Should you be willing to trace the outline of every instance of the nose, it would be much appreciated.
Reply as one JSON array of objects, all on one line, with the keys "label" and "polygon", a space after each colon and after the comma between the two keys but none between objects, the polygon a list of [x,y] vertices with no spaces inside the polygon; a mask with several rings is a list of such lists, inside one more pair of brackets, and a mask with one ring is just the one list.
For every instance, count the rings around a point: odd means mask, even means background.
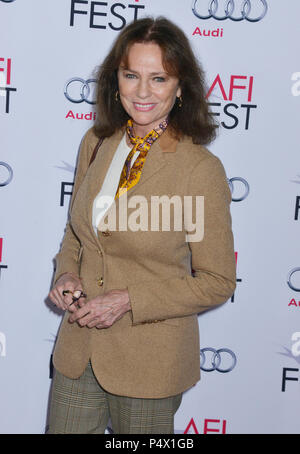
[{"label": "nose", "polygon": [[149,84],[147,80],[144,80],[140,79],[137,88],[137,95],[140,99],[144,99],[148,98],[151,94],[151,92]]}]

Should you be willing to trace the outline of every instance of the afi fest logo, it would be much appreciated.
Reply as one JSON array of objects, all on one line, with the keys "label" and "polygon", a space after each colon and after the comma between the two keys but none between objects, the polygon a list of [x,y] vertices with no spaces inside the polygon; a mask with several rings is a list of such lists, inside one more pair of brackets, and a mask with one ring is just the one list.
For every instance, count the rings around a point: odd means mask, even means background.
[{"label": "afi fest logo", "polygon": [[3,243],[3,238],[0,238],[0,278],[1,280],[1,275],[2,269],[7,269],[8,267],[7,265],[3,265],[2,263],[2,259]]},{"label": "afi fest logo", "polygon": [[18,90],[11,86],[12,70],[12,58],[7,58],[1,57],[0,60],[0,99],[2,96],[4,103],[4,112],[8,114],[10,113],[11,92],[15,92]]},{"label": "afi fest logo", "polygon": [[[291,349],[284,347],[285,352],[278,352],[282,355],[295,360],[300,365],[300,332],[294,332],[291,337],[292,344]],[[297,382],[300,380],[299,373],[299,367],[282,367],[282,380],[281,391],[286,393],[287,386],[287,382]],[[295,388],[292,389],[295,391]]]},{"label": "afi fest logo", "polygon": [[93,29],[103,30],[110,29],[115,31],[119,31],[125,27],[127,23],[131,22],[140,18],[140,14],[145,8],[145,7],[140,0],[132,0],[130,3],[118,2],[111,3],[105,2],[75,0],[71,0],[70,20],[69,25],[72,27],[78,27],[83,25]]},{"label": "afi fest logo", "polygon": [[[237,290],[237,288],[231,297],[231,303],[234,303],[235,301],[235,294]],[[236,269],[238,268],[237,265],[238,256],[238,252],[236,251],[235,250],[235,255]],[[242,279],[237,277],[236,279],[236,283],[241,283],[242,281]],[[234,353],[230,351],[232,353],[233,359],[236,363],[236,359]]]},{"label": "afi fest logo", "polygon": [[229,130],[234,129],[239,126],[245,130],[249,129],[252,117],[252,110],[257,108],[257,104],[252,104],[254,80],[254,76],[240,75],[232,75],[225,77],[218,74],[217,75],[210,86],[206,97],[209,101],[213,115],[221,118],[221,126]]},{"label": "afi fest logo", "polygon": [[[67,196],[71,197],[72,195],[73,190],[74,182],[63,181],[61,182],[60,201],[60,206],[64,206],[65,202],[65,196]],[[56,167],[69,172],[73,174],[73,178],[74,180],[75,168],[75,167],[71,165],[64,161],[62,161],[64,165],[65,166],[54,166]],[[67,189],[70,188],[70,190]]]},{"label": "afi fest logo", "polygon": [[199,428],[199,422],[197,427],[193,417],[192,417],[183,433],[185,434],[207,434],[212,433],[217,434],[226,434],[226,432],[227,420],[215,419],[207,419],[209,418],[204,419],[203,426],[203,430]]},{"label": "afi fest logo", "polygon": [[[298,194],[296,197],[295,205],[294,220],[297,221],[298,221],[300,214],[300,197]],[[293,183],[300,184],[300,174],[298,174],[295,180],[291,180]],[[300,72],[299,74],[299,96],[300,94]]]}]

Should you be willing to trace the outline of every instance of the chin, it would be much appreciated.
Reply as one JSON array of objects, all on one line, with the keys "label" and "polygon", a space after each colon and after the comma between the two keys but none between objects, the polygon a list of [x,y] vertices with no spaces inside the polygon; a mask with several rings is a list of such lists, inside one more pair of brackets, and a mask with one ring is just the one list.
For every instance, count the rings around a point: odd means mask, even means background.
[{"label": "chin", "polygon": [[139,124],[137,125],[145,126],[149,125],[153,123],[155,123],[155,119],[153,120],[150,119],[150,120],[136,117],[132,117],[134,123]]},{"label": "chin", "polygon": [[138,116],[132,116],[131,119],[132,117],[133,122],[141,126],[145,126],[150,125],[156,122],[154,121],[156,120],[142,118]]}]

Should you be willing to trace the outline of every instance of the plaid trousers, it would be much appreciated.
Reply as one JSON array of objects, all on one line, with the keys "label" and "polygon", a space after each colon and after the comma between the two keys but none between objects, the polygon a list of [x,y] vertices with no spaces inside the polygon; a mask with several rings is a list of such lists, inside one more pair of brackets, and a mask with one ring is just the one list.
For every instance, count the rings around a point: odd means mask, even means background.
[{"label": "plaid trousers", "polygon": [[52,385],[48,434],[104,434],[110,419],[113,433],[118,434],[174,434],[174,416],[180,405],[182,398],[182,394],[160,399],[147,399],[126,397],[114,395],[107,392],[101,387],[95,377],[90,362],[80,379],[71,379],[64,376],[56,370]]}]

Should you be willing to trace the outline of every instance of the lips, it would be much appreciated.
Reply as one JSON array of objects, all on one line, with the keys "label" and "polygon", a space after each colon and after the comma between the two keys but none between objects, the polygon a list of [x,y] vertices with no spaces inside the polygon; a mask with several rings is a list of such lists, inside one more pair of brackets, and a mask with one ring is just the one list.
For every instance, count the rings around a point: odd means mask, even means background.
[{"label": "lips", "polygon": [[157,104],[149,103],[135,103],[135,102],[133,103],[134,107],[137,111],[146,112],[153,110],[156,105]]}]

